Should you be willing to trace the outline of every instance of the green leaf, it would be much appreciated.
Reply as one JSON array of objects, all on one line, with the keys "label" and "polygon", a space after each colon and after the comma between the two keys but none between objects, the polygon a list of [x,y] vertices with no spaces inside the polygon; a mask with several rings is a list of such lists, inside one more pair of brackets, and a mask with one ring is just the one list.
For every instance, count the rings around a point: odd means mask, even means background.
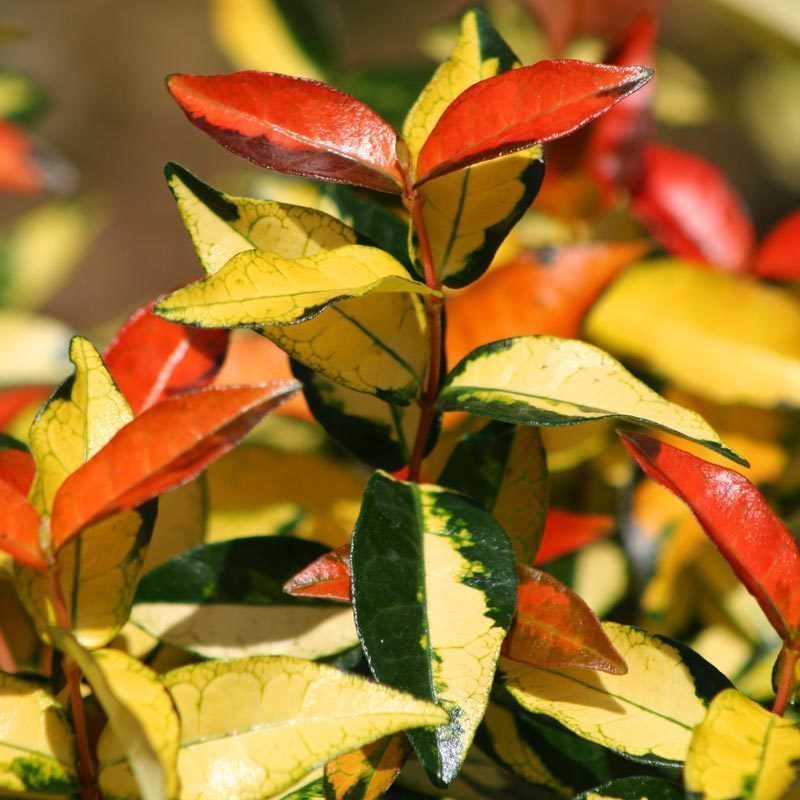
[{"label": "green leaf", "polygon": [[544,426],[560,426],[607,418],[658,428],[701,444],[747,467],[747,462],[726,446],[712,428],[696,413],[669,402],[638,380],[607,353],[580,341],[542,335],[513,337],[479,347],[463,359],[447,377],[440,393],[439,406],[444,411],[459,410],[508,422]]},{"label": "green leaf", "polygon": [[439,485],[463,492],[492,514],[508,534],[519,562],[528,564],[532,563],[538,549],[546,520],[549,501],[549,486],[545,453],[538,429],[533,427],[517,427],[499,422],[491,422],[479,431],[468,434],[459,442],[450,457],[439,479]]},{"label": "green leaf", "polygon": [[611,798],[615,800],[682,800],[684,794],[678,786],[661,779],[649,777],[628,777],[612,781],[596,787],[577,796],[574,800],[599,800],[603,798]]},{"label": "green leaf", "polygon": [[339,605],[290,597],[282,591],[283,583],[325,552],[327,548],[317,543],[283,536],[267,537],[262,536],[201,545],[168,561],[145,576],[140,583],[131,617],[134,623],[163,642],[206,657],[217,658],[263,655],[286,655],[314,659],[339,653],[358,644],[351,608]]},{"label": "green leaf", "polygon": [[418,731],[408,734],[421,761],[434,780],[445,785],[455,778],[487,704],[500,647],[515,607],[516,579],[513,553],[508,537],[491,516],[462,495],[435,487],[397,481],[380,471],[370,479],[353,535],[351,562],[356,625],[372,670],[377,680],[439,703],[448,713],[451,720],[434,731]]},{"label": "green leaf", "polygon": [[45,104],[45,97],[40,87],[30,78],[24,74],[8,70],[1,70],[0,75],[0,119],[5,119],[25,125],[31,124],[40,114]]}]

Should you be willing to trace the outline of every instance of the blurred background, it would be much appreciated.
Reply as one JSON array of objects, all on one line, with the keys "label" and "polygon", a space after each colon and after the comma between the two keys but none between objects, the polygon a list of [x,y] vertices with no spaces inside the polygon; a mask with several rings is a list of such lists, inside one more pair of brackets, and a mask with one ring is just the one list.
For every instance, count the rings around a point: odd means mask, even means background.
[{"label": "blurred background", "polygon": [[[163,162],[174,159],[221,189],[236,190],[248,164],[223,151],[186,121],[164,89],[164,76],[171,72],[216,73],[249,66],[282,69],[281,36],[271,45],[265,31],[252,31],[248,44],[231,27],[239,16],[247,28],[253,0],[144,0],[119,4],[93,0],[0,0],[0,21],[10,30],[0,51],[0,68],[28,75],[42,91],[44,101],[32,130],[36,145],[58,164],[53,184],[83,194],[92,208],[91,237],[71,279],[49,297],[43,309],[81,332],[118,317],[133,306],[200,274],[162,175]],[[800,4],[793,0],[674,0],[663,5],[657,113],[660,139],[695,151],[721,166],[742,193],[761,232],[798,205],[800,186]],[[401,105],[429,77],[437,57],[447,54],[456,30],[449,24],[469,3],[446,0],[295,0],[293,22],[311,36],[323,27],[324,49],[335,52],[336,74],[357,95],[360,73],[402,74],[408,90],[382,99],[384,105]],[[524,61],[548,55],[546,42],[532,13],[538,3],[509,0],[486,4]],[[0,194],[0,227],[8,228],[20,213],[41,203],[45,194]],[[584,36],[570,45],[566,55],[592,56],[592,40]]]}]

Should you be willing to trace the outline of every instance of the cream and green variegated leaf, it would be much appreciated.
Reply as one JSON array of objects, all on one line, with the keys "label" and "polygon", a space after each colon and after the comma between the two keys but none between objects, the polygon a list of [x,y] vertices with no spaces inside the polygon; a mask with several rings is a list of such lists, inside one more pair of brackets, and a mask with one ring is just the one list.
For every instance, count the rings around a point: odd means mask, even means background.
[{"label": "cream and green variegated leaf", "polygon": [[106,800],[177,800],[180,795],[177,762],[181,723],[170,696],[157,674],[137,660],[119,650],[103,650],[91,653],[83,648],[72,635],[63,630],[51,629],[50,635],[56,646],[78,665],[109,721],[97,744],[100,787]]},{"label": "cream and green variegated leaf", "polygon": [[574,800],[602,800],[606,798],[610,800],[683,800],[684,794],[679,786],[662,779],[651,777],[627,777],[614,780],[577,795]]},{"label": "cream and green variegated leaf", "polygon": [[438,784],[447,784],[455,778],[486,707],[500,648],[516,604],[516,578],[513,550],[506,534],[489,514],[460,493],[396,480],[379,471],[370,479],[353,535],[351,558],[353,600],[359,636],[376,679],[435,702],[449,713],[449,721],[435,730],[410,732],[409,736],[424,767]]},{"label": "cream and green variegated leaf", "polygon": [[625,660],[629,671],[623,676],[577,669],[540,668],[502,659],[501,668],[510,694],[526,711],[551,717],[576,734],[633,760],[654,764],[678,765],[686,760],[694,728],[704,719],[709,704],[714,695],[730,686],[729,681],[713,667],[688,648],[663,637],[652,635],[633,627],[606,622],[603,626],[613,645]]},{"label": "cream and green variegated leaf", "polygon": [[323,770],[317,769],[299,781],[296,785],[281,793],[269,799],[271,800],[327,800],[324,788],[323,777]]},{"label": "cream and green variegated leaf", "polygon": [[[302,382],[305,399],[313,415],[331,437],[360,460],[375,468],[393,471],[401,469],[409,461],[419,421],[419,406],[415,404],[400,406],[341,386],[296,362],[292,362],[293,375]],[[438,420],[432,427],[427,453],[433,448],[438,437],[439,427]]]},{"label": "cream and green variegated leaf", "polygon": [[71,797],[77,788],[77,757],[73,731],[66,712],[55,699],[37,683],[0,672],[0,796],[23,797]]},{"label": "cream and green variegated leaf", "polygon": [[439,407],[446,411],[464,411],[502,421],[541,426],[560,426],[607,418],[657,428],[693,441],[746,466],[747,462],[725,445],[717,434],[697,413],[667,401],[631,374],[618,362],[602,350],[577,340],[541,335],[513,337],[481,346],[464,358],[448,375],[440,392]]},{"label": "cream and green variegated leaf", "polygon": [[50,317],[13,309],[1,309],[0,314],[0,386],[7,387],[29,385],[53,385],[63,380],[70,372],[69,347],[74,332],[63,323]]},{"label": "cream and green variegated leaf", "polygon": [[164,675],[164,681],[179,711],[183,737],[178,760],[182,800],[227,800],[234,796],[244,798],[268,798],[292,787],[306,775],[329,760],[382,737],[403,730],[440,724],[448,718],[444,711],[433,704],[335,668],[289,657],[257,657],[225,661],[214,661],[180,668]]},{"label": "cream and green variegated leaf", "polygon": [[[419,189],[422,199],[422,210],[433,260],[439,276],[447,286],[461,287],[477,279],[487,269],[499,246],[530,205],[539,190],[544,173],[543,151],[539,145],[529,149],[458,171],[428,182]],[[481,11],[471,10],[462,18],[460,34],[452,54],[438,69],[412,108],[403,126],[403,135],[413,156],[417,156],[425,141],[447,106],[473,84],[519,66],[517,58]]]},{"label": "cream and green variegated leaf", "polygon": [[457,444],[438,481],[439,485],[465,493],[493,515],[509,536],[518,562],[531,564],[538,550],[546,519],[549,501],[549,485],[545,453],[538,428],[530,426],[514,426],[500,422],[491,422],[479,431],[468,434]]},{"label": "cream and green variegated leaf", "polygon": [[260,655],[284,655],[312,659],[335,655],[358,644],[351,609],[338,604],[291,597],[283,592],[283,583],[328,550],[323,545],[295,538],[279,536],[260,536],[202,545],[174,558],[147,574],[140,583],[131,615],[132,622],[162,642],[208,658],[229,658]]},{"label": "cream and green variegated leaf", "polygon": [[709,707],[707,716],[694,731],[684,772],[685,787],[690,796],[709,800],[778,800],[796,797],[800,791],[800,728],[795,721],[772,714],[736,690],[730,689],[718,694]]}]

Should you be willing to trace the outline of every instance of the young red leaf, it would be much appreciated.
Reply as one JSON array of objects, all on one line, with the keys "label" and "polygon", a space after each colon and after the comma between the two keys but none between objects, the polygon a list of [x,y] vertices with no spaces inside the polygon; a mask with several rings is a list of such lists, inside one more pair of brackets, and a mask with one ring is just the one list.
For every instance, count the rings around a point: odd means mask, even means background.
[{"label": "young red leaf", "polygon": [[9,122],[0,120],[0,191],[8,191],[22,193],[33,193],[41,190],[45,187],[46,179],[36,158],[33,144],[28,133],[21,128]]},{"label": "young red leaf", "polygon": [[283,591],[293,596],[302,597],[311,597],[346,602],[351,602],[350,567],[350,544],[348,543],[322,555],[284,584]]},{"label": "young red leaf", "polygon": [[603,514],[582,514],[559,509],[549,509],[542,540],[534,562],[534,566],[539,566],[608,536],[614,529],[614,517]]},{"label": "young red leaf", "polygon": [[55,498],[51,522],[54,546],[58,548],[90,524],[119,511],[133,508],[188,481],[229,450],[270,410],[292,395],[299,387],[296,382],[283,382],[256,386],[204,388],[165,400],[144,412],[119,430],[109,442],[63,483]]},{"label": "young red leaf", "polygon": [[11,448],[0,450],[0,481],[10,485],[23,495],[28,496],[35,474],[35,463],[33,457],[28,451]]},{"label": "young red leaf", "polygon": [[138,414],[163,399],[179,391],[200,387],[211,382],[220,368],[225,357],[229,336],[229,331],[197,329],[171,323],[153,314],[155,301],[136,311],[122,326],[104,354],[104,360],[116,383],[130,404],[134,414]]},{"label": "young red leaf", "polygon": [[0,390],[0,429],[4,429],[26,406],[43,402],[52,391],[51,387],[35,386],[23,386]]},{"label": "young red leaf", "polygon": [[40,523],[40,517],[23,492],[14,484],[0,479],[0,549],[10,554],[14,560],[35,569],[46,569],[47,563],[40,549],[38,536]]},{"label": "young red leaf", "polygon": [[800,280],[800,210],[794,212],[780,222],[767,234],[756,255],[753,271],[760,277],[778,280]]},{"label": "young red leaf", "polygon": [[246,71],[216,76],[171,75],[167,82],[169,91],[193,123],[229,150],[263,167],[286,173],[362,186],[378,190],[399,193],[403,187],[403,175],[396,157],[397,136],[393,129],[367,106],[349,95],[316,81],[271,73]]},{"label": "young red leaf", "polygon": [[651,144],[645,149],[642,179],[635,191],[632,206],[634,212],[664,248],[678,256],[699,260],[724,270],[735,272],[745,270],[751,257],[754,240],[753,224],[740,196],[717,167],[696,155],[675,148]]},{"label": "young red leaf", "polygon": [[532,567],[520,565],[517,612],[503,645],[503,654],[510,659],[540,667],[577,668],[591,669],[621,675],[627,672],[625,661],[612,644],[595,615],[582,599],[566,586],[551,576]]},{"label": "young red leaf", "polygon": [[476,83],[460,94],[443,113],[421,150],[417,168],[417,185],[436,177],[474,164],[568,135],[610,109],[618,102],[647,83],[652,76],[652,70],[645,67],[618,67],[571,60],[541,61],[531,66],[512,70]]},{"label": "young red leaf", "polygon": [[754,596],[772,625],[783,639],[795,643],[800,641],[800,551],[791,534],[771,509],[757,488],[742,475],[730,469],[705,461],[679,449],[644,434],[625,432],[621,434],[624,444],[648,476],[685,502],[746,587]]}]

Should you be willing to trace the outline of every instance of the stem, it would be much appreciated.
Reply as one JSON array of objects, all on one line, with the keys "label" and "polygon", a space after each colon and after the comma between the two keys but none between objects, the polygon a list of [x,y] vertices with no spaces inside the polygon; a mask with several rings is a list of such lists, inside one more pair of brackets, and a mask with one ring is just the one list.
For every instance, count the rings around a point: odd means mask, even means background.
[{"label": "stem", "polygon": [[0,670],[13,675],[17,670],[17,666],[10,647],[1,627],[0,630]]},{"label": "stem", "polygon": [[[91,754],[85,708],[81,691],[81,673],[78,665],[62,656],[64,660],[64,670],[67,682],[79,759],[78,767],[81,784],[80,794],[83,800],[96,800],[94,769]],[[60,572],[58,566],[53,565],[47,573],[57,626],[67,631],[71,630],[70,618],[59,578]]]},{"label": "stem", "polygon": [[[442,367],[443,332],[443,299],[438,296],[428,296],[425,301],[429,335],[429,344],[430,348],[426,384],[419,401],[420,409],[420,419],[409,463],[409,480],[419,482],[421,477],[425,449],[435,415]],[[404,197],[404,202],[409,211],[417,233],[426,286],[438,292],[440,286],[433,261],[423,213],[424,197],[412,189]]]},{"label": "stem", "polygon": [[777,692],[772,712],[779,716],[783,716],[788,706],[795,684],[795,671],[800,655],[799,651],[784,644],[779,657],[780,663]]}]

